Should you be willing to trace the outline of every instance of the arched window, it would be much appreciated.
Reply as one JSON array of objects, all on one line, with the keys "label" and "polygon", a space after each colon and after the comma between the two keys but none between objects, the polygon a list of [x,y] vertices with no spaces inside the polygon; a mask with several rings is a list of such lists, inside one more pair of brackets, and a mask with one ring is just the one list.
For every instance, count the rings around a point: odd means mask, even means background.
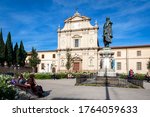
[{"label": "arched window", "polygon": [[93,64],[93,59],[90,59],[90,66],[94,65]]},{"label": "arched window", "polygon": [[41,63],[41,69],[44,69],[45,67],[44,63]]},{"label": "arched window", "polygon": [[61,60],[61,66],[64,67],[64,60]]}]

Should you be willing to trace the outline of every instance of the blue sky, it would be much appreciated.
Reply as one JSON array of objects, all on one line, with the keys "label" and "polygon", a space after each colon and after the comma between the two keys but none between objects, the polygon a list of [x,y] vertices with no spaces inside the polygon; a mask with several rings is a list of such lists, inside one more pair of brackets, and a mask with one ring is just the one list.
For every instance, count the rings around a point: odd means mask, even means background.
[{"label": "blue sky", "polygon": [[98,37],[99,41],[99,45],[103,47],[102,36],[103,25],[106,17],[110,17],[110,18],[113,23],[113,33],[114,37],[111,46],[139,45],[150,44],[150,0],[0,0],[0,29],[2,27],[4,40],[6,41],[7,35],[9,31],[11,32],[13,44],[18,43],[23,40],[25,48],[29,52],[33,46],[38,50],[53,50],[57,49],[57,29],[59,24],[62,28],[64,25],[64,20],[72,16],[75,12],[76,8],[78,8],[78,12],[82,15],[90,17],[92,19],[90,23],[94,25],[95,20],[97,20],[99,27]]}]

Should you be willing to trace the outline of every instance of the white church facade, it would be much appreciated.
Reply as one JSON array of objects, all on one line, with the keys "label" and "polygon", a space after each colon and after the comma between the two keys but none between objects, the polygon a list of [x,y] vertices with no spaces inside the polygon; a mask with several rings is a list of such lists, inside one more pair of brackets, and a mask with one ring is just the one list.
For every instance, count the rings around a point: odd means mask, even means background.
[{"label": "white church facade", "polygon": [[[98,72],[100,69],[100,52],[102,51],[102,47],[99,46],[98,37],[98,32],[99,28],[97,22],[96,24],[96,21],[94,26],[90,24],[90,18],[85,16],[81,16],[77,11],[72,17],[70,17],[64,21],[64,26],[61,30],[60,26],[57,31],[58,35],[58,46],[56,50],[50,51],[38,51],[38,55],[41,60],[41,62],[38,66],[38,72],[65,72],[67,71],[66,66],[66,61],[67,63],[66,56],[66,55],[68,49],[70,53],[72,58],[72,62],[70,71],[73,72]],[[116,73],[128,73],[129,69],[133,69],[135,73],[146,73],[147,71],[147,63],[150,57],[150,45],[140,45],[138,46],[129,46],[111,47],[111,48],[114,53],[115,65],[115,69]]]}]

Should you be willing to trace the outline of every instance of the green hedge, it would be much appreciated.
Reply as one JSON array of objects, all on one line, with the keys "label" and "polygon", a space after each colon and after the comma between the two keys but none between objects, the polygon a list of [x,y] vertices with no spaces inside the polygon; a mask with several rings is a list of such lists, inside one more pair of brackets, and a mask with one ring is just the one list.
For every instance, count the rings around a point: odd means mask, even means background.
[{"label": "green hedge", "polygon": [[[36,73],[35,75],[35,79],[42,79],[40,80],[45,79],[52,79],[53,78],[53,74],[49,73]],[[62,73],[64,72],[60,73],[57,73],[55,74],[57,79],[60,79],[67,78],[67,73]],[[23,74],[26,79],[28,79],[30,75],[30,73],[25,73]]]},{"label": "green hedge", "polygon": [[[53,74],[51,73],[35,73],[35,79],[52,79],[53,78]],[[67,78],[68,74],[67,72],[61,72],[59,73],[55,73],[57,79],[62,79]],[[77,78],[82,75],[85,74],[89,75],[91,73],[84,73],[80,72],[82,73],[78,72],[80,73],[68,73],[73,75],[72,76],[75,78]],[[24,78],[28,79],[30,75],[30,73],[23,73]]]},{"label": "green hedge", "polygon": [[56,74],[57,79],[60,79],[67,78],[67,75],[68,73],[61,72]]},{"label": "green hedge", "polygon": [[139,80],[144,80],[145,78],[145,74],[135,74],[135,78]]},{"label": "green hedge", "polygon": [[51,79],[52,77],[53,76],[49,73],[36,73],[35,76],[36,79]]},{"label": "green hedge", "polygon": [[[35,73],[35,79],[51,79],[52,74],[48,73]],[[24,78],[28,79],[30,77],[30,73],[23,73]]]},{"label": "green hedge", "polygon": [[[145,74],[140,74],[136,73],[135,75],[134,73],[134,79],[143,80],[145,79]],[[127,79],[128,77],[129,76],[125,74],[121,74],[120,73],[119,78],[123,79]]]},{"label": "green hedge", "polygon": [[124,79],[126,79],[128,76],[125,74],[121,74],[120,73],[119,78]]}]

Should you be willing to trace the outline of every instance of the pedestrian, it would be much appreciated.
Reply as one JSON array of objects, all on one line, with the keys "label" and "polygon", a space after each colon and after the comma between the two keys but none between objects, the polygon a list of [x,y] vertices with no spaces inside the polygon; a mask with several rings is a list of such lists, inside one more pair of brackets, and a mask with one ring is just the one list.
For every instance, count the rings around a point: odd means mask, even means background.
[{"label": "pedestrian", "polygon": [[129,79],[133,79],[134,77],[134,73],[132,69],[130,69],[128,76]]},{"label": "pedestrian", "polygon": [[150,69],[145,76],[148,83],[150,80]]},{"label": "pedestrian", "polygon": [[56,76],[54,72],[53,74],[52,77],[55,81],[56,80]]},{"label": "pedestrian", "polygon": [[20,74],[18,81],[18,84],[20,84],[24,85],[26,82],[26,80],[23,76],[23,74]]},{"label": "pedestrian", "polygon": [[128,78],[128,82],[132,82],[131,81],[134,77],[134,73],[132,69],[129,70]]},{"label": "pedestrian", "polygon": [[44,93],[42,86],[38,85],[37,84],[35,80],[35,75],[33,74],[32,73],[26,83],[26,85],[31,87],[31,89],[33,92],[35,94],[40,97],[43,97],[43,93]]}]

